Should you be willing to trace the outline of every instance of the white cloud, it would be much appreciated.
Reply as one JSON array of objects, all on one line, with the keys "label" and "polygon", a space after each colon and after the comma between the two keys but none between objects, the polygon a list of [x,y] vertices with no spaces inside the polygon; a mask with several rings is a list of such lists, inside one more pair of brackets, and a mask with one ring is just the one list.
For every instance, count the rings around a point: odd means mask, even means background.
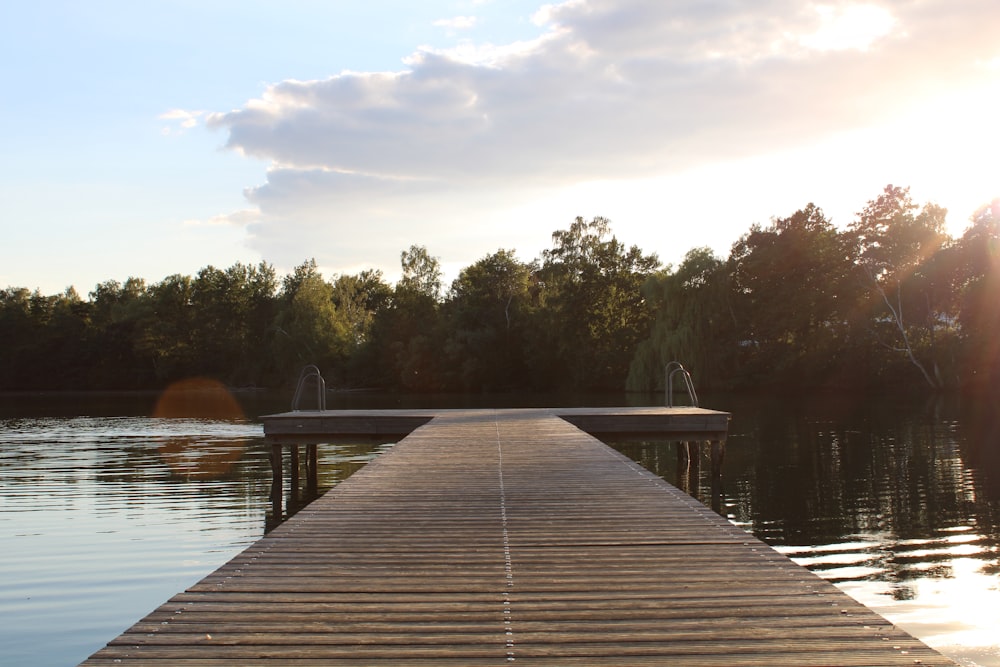
[{"label": "white cloud", "polygon": [[206,111],[192,111],[180,109],[173,109],[157,116],[159,119],[171,122],[160,130],[163,135],[169,135],[180,134],[197,126],[200,119],[206,115]]},{"label": "white cloud", "polygon": [[452,30],[467,30],[476,26],[478,22],[477,18],[473,16],[458,16],[451,18],[434,21],[434,25],[438,27],[443,27]]},{"label": "white cloud", "polygon": [[[992,27],[1000,21],[1000,6],[992,0],[943,0],[873,4],[769,0],[747,3],[683,0],[660,4],[643,0],[572,0],[540,8],[533,19],[548,30],[537,40],[500,46],[470,43],[451,49],[421,48],[400,72],[345,72],[323,80],[279,82],[239,110],[207,116],[206,125],[228,132],[227,147],[270,163],[266,182],[246,192],[258,214],[248,226],[255,247],[279,264],[314,255],[323,265],[395,264],[400,249],[421,242],[437,254],[466,251],[468,263],[498,247],[517,247],[517,239],[543,239],[583,211],[566,210],[558,219],[509,219],[539,214],[562,195],[586,183],[663,178],[721,161],[732,163],[760,155],[791,151],[842,133],[887,122],[933,94],[973,84],[996,53]],[[729,221],[741,233],[753,219]]]}]

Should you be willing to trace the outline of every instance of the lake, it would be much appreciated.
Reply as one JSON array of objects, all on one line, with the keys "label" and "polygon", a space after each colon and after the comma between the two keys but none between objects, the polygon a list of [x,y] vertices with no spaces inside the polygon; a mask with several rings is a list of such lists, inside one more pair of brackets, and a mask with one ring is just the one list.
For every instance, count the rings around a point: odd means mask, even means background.
[{"label": "lake", "polygon": [[[288,410],[286,398],[247,391],[236,395],[243,417],[155,417],[157,395],[0,396],[0,656],[0,664],[76,665],[168,598],[204,577],[262,535],[268,523],[270,470],[258,415]],[[733,412],[720,508],[728,518],[963,665],[1000,665],[1000,414],[982,400],[895,400],[845,395],[789,398],[703,395],[701,405]],[[538,405],[639,405],[660,403],[657,396],[381,396],[362,394],[331,397],[331,407],[514,407]],[[647,441],[609,443],[667,480],[711,503],[707,466],[696,480],[680,474],[672,444]],[[320,487],[329,489],[392,443],[348,442],[320,446]]]}]

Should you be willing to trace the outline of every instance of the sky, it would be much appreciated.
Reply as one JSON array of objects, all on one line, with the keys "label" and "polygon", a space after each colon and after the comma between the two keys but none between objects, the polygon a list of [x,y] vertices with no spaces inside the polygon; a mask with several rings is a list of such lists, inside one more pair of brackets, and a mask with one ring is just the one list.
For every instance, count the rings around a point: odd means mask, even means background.
[{"label": "sky", "polygon": [[398,278],[400,253],[416,243],[440,260],[447,279],[497,249],[514,249],[524,262],[535,258],[576,218],[607,217],[617,238],[676,266],[695,247],[710,247],[720,258],[754,223],[765,225],[814,202],[841,229],[889,184],[910,187],[914,201],[947,207],[949,232],[959,236],[977,208],[1000,196],[1000,4],[994,0],[571,0],[549,4],[527,0],[367,0],[70,1],[37,0],[0,6],[0,285],[56,294],[73,285],[84,298],[100,282],[140,277],[153,284],[172,274],[195,275],[202,267],[266,261],[282,274],[313,257],[326,277],[379,268],[391,282]]}]

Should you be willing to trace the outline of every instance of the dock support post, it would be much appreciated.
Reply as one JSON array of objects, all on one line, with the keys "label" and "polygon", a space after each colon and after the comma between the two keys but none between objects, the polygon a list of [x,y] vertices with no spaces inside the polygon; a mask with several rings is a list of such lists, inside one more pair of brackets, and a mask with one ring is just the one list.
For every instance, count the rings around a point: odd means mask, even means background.
[{"label": "dock support post", "polygon": [[676,441],[677,467],[677,486],[681,491],[688,492],[689,469],[690,461],[689,443],[685,441]]},{"label": "dock support post", "polygon": [[725,452],[725,441],[719,440],[713,440],[711,443],[711,461],[712,479],[721,478]]},{"label": "dock support post", "polygon": [[290,492],[288,502],[288,514],[291,515],[299,505],[300,495],[300,462],[299,449],[298,445],[291,445],[290,450]]},{"label": "dock support post", "polygon": [[683,470],[686,472],[689,462],[689,456],[688,443],[685,441],[678,441],[676,444],[677,461],[679,470]]},{"label": "dock support post", "polygon": [[[301,471],[302,461],[299,444],[284,444],[271,439],[266,439],[270,446],[270,461],[272,476],[270,496],[271,514],[266,527],[267,531],[281,523],[287,517],[295,513],[305,504],[316,498],[318,491],[318,447],[316,443],[307,443],[305,455],[306,477],[305,483],[306,487],[302,489]],[[290,472],[289,493],[287,500],[284,496],[283,469],[283,447],[288,447]]]},{"label": "dock support post", "polygon": [[318,489],[318,457],[317,444],[312,443],[307,445],[306,467],[307,481],[307,496],[311,499],[316,496]]},{"label": "dock support post", "polygon": [[701,451],[701,441],[692,441],[688,443],[690,464],[688,470],[688,493],[695,498],[700,498]]},{"label": "dock support post", "polygon": [[272,472],[272,481],[270,498],[272,506],[272,521],[276,521],[280,522],[282,515],[282,480],[283,476],[282,465],[282,446],[278,443],[272,442],[270,459]]},{"label": "dock support post", "polygon": [[725,450],[725,440],[712,440],[711,445],[711,502],[713,511],[721,515],[722,513],[722,468],[724,460]]}]

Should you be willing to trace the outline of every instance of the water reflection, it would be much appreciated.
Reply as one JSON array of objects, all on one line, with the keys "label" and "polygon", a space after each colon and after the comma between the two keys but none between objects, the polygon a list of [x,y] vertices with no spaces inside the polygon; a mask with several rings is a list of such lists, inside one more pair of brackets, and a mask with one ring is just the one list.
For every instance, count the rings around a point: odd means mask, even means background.
[{"label": "water reflection", "polygon": [[[65,665],[80,662],[163,601],[200,580],[263,534],[268,512],[267,494],[272,478],[261,425],[245,420],[131,417],[41,417],[0,419],[0,581],[0,664]],[[343,443],[319,448],[319,491],[346,478],[382,449],[378,443]]]},{"label": "water reflection", "polygon": [[[365,439],[359,436],[291,446],[287,445],[275,447],[269,440],[266,444],[270,457],[278,453],[282,458],[282,475],[278,480],[272,476],[264,531],[268,532],[351,475],[380,454],[396,444],[376,438]],[[310,459],[315,456],[315,481],[309,473]]]},{"label": "water reflection", "polygon": [[[1000,665],[1000,647],[994,635],[1000,599],[1000,525],[998,415],[993,411],[945,403],[926,405],[845,401],[759,401],[728,406],[712,403],[733,413],[722,486],[724,515],[924,640],[968,664]],[[669,443],[611,443],[618,449],[673,484],[683,479]],[[687,490],[707,503],[711,497],[704,464],[700,478]],[[979,614],[968,614],[969,604],[979,605]]]},{"label": "water reflection", "polygon": [[[58,405],[64,417],[52,418],[49,402],[6,401],[0,407],[0,605],[0,664],[66,665],[79,662],[165,600],[202,578],[262,535],[269,516],[270,466],[260,424],[238,419],[150,418],[157,396],[131,396],[126,398],[82,397]],[[1000,600],[1000,416],[993,403],[913,405],[859,397],[827,397],[818,402],[754,400],[703,396],[703,404],[734,413],[721,489],[722,513],[899,625],[966,664],[1000,665],[996,618]],[[318,452],[318,489],[333,487],[390,445],[377,442],[322,443]],[[677,452],[672,444],[620,442],[619,449],[672,483],[679,484]],[[683,476],[688,489],[707,502],[712,497],[706,446],[697,473]],[[623,404],[620,396],[595,401],[578,396],[567,400],[538,399],[535,404]],[[283,396],[279,405],[262,403],[242,410],[250,416],[287,409]],[[363,407],[385,407],[410,401],[393,396],[388,404],[366,394]],[[505,404],[485,395],[476,406]]]}]

